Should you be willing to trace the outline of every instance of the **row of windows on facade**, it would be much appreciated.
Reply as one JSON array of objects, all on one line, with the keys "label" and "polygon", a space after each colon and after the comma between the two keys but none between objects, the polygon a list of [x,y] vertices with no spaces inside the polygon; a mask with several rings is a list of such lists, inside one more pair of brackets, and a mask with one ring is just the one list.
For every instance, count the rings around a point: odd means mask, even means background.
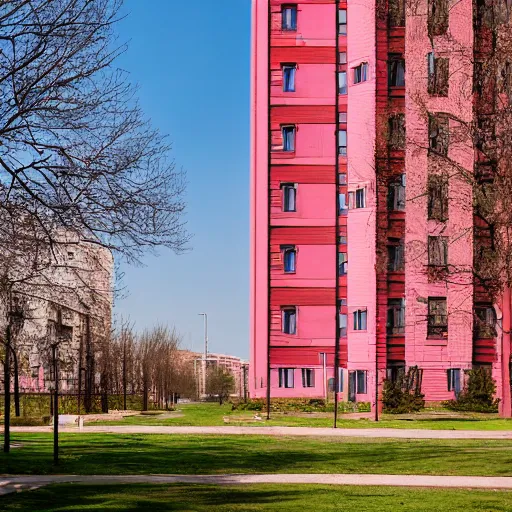
[{"label": "row of windows on facade", "polygon": [[[428,5],[427,24],[429,36],[436,36],[446,34],[449,26],[449,0],[429,0]],[[397,27],[401,27],[405,26],[406,18],[406,0],[390,0],[388,3],[388,17],[390,26]]]},{"label": "row of windows on facade", "polygon": [[[349,389],[356,394],[367,394],[367,376],[368,372],[364,370],[349,371]],[[451,368],[446,370],[447,378],[447,391],[454,391],[456,395],[461,391],[461,378],[462,370],[459,368]],[[295,376],[296,368],[278,368],[279,388],[295,388]],[[315,368],[301,368],[302,388],[315,388]],[[392,381],[396,381],[405,371],[405,367],[396,366],[386,370],[386,378]],[[338,376],[338,392],[344,392],[344,375],[343,370],[339,367]],[[335,385],[334,378],[330,378],[328,382],[328,388],[332,393],[335,389]]]},{"label": "row of windows on facade", "polygon": [[[440,236],[428,236],[428,243],[427,247],[428,259],[428,265],[432,267],[440,267],[444,268],[448,266],[448,237]],[[405,251],[402,238],[396,241],[390,240],[392,245],[388,245],[388,270],[394,272],[399,272],[404,270],[405,264]],[[283,269],[285,273],[295,273],[297,270],[297,249],[295,245],[284,245],[280,247],[283,265]],[[347,274],[348,268],[348,260],[346,252],[338,252],[338,273],[342,276]],[[341,241],[346,243],[346,237]]]},{"label": "row of windows on facade", "polygon": [[[449,115],[445,113],[429,113],[428,118],[428,149],[429,155],[447,156],[449,147]],[[406,135],[405,114],[401,113],[390,116],[388,122],[388,141],[390,146],[395,149],[405,149]],[[297,129],[296,125],[281,125],[282,147],[282,151],[290,152],[294,152],[296,148],[296,135]],[[340,129],[338,132],[338,154],[342,156],[347,156],[347,129]],[[339,115],[339,124],[346,124],[347,120],[347,113],[342,111]]]},{"label": "row of windows on facade", "polygon": [[[427,190],[427,214],[429,220],[436,220],[444,222],[448,219],[448,178],[444,175],[432,175],[428,177]],[[388,210],[395,211],[405,211],[406,200],[405,174],[391,181],[388,187],[387,206]],[[349,209],[358,209],[367,207],[367,199],[366,188],[364,187],[348,192],[348,204],[347,201],[347,194],[340,192],[338,195],[338,215],[346,215]],[[281,183],[282,197],[282,208],[283,212],[297,212],[297,201],[299,186],[297,183]],[[346,185],[346,174],[340,174],[340,185]]]},{"label": "row of windows on facade", "polygon": [[[447,32],[449,23],[449,0],[429,0],[427,22],[429,35],[442,35]],[[405,0],[390,0],[388,7],[388,15],[390,26],[405,26],[406,13]],[[281,9],[281,28],[285,31],[297,31],[298,8],[297,4],[284,4]],[[338,35],[347,35],[347,9],[338,9]]]},{"label": "row of windows on facade", "polygon": [[[343,215],[347,213],[348,209],[355,209],[366,208],[366,188],[359,188],[354,191],[348,192],[348,205],[347,202],[347,195],[344,193],[338,193],[338,214]],[[297,199],[299,187],[298,183],[281,183],[282,199],[282,210],[285,212],[297,212]],[[340,184],[346,184],[346,176],[345,173],[341,179]]]},{"label": "row of windows on facade", "polygon": [[[447,301],[446,297],[428,297],[427,336],[433,338],[446,338],[448,334],[448,324]],[[494,308],[490,305],[475,307],[474,320],[474,329],[477,337],[486,338],[492,338],[496,336],[496,316]],[[388,299],[387,308],[387,335],[403,335],[405,331],[405,299]],[[296,335],[298,326],[297,319],[297,306],[282,308],[282,330],[284,334]],[[352,313],[353,331],[367,331],[367,308],[360,308]],[[343,337],[347,335],[347,329],[348,315],[340,311],[338,320],[340,330],[339,335]],[[346,299],[341,303],[346,305]]]},{"label": "row of windows on facade", "polygon": [[[356,394],[367,394],[367,370],[355,370],[349,372],[349,389]],[[279,388],[295,388],[295,376],[296,368],[278,368],[279,384]],[[314,368],[301,368],[302,388],[310,388],[315,387],[315,374],[316,372]],[[344,392],[344,376],[343,369],[338,368],[338,392]],[[334,378],[330,378],[327,383],[329,391],[333,392],[335,389],[335,383]]]},{"label": "row of windows on facade", "polygon": [[[429,94],[439,96],[447,96],[449,87],[449,59],[445,58],[435,57],[434,51],[427,55],[428,79],[428,90]],[[388,85],[391,87],[405,87],[405,61],[400,54],[390,54],[388,60]],[[297,64],[291,63],[282,64],[283,86],[283,92],[294,93],[296,90]],[[358,84],[369,80],[369,63],[363,62],[352,68],[352,84]],[[338,72],[338,94],[343,95],[348,94],[347,71],[342,70]],[[347,60],[347,52],[339,52],[339,64],[346,64]]]}]

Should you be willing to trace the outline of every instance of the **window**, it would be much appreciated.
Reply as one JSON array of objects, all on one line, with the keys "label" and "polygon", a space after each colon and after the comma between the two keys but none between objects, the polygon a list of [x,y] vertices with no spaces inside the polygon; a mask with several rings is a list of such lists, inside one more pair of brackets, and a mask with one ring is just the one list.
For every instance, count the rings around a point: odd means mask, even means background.
[{"label": "window", "polygon": [[347,33],[347,11],[344,9],[339,9],[338,12],[338,33],[341,35],[346,35]]},{"label": "window", "polygon": [[367,329],[367,310],[365,309],[361,309],[353,312],[353,322],[354,330],[357,331],[361,330],[364,331]]},{"label": "window", "polygon": [[356,67],[353,68],[354,75],[353,79],[353,83],[356,84],[363,82],[368,80],[368,63],[362,63]]},{"label": "window", "polygon": [[295,92],[295,86],[296,64],[287,64],[282,66],[283,78],[283,92]]},{"label": "window", "polygon": [[338,196],[338,214],[341,215],[346,215],[348,211],[347,205],[346,202],[346,195],[343,193],[339,193]]},{"label": "window", "polygon": [[432,266],[440,266],[445,267],[448,263],[448,238],[441,236],[428,236],[428,264]]},{"label": "window", "polygon": [[347,122],[347,112],[340,112],[338,122],[341,124],[346,124]]},{"label": "window", "polygon": [[481,338],[493,338],[497,336],[496,327],[496,314],[494,308],[490,305],[485,306],[479,306],[475,308],[475,333],[476,337]]},{"label": "window", "polygon": [[367,392],[367,371],[363,370],[358,370],[355,372],[356,376],[356,393],[359,394],[366,394]]},{"label": "window", "polygon": [[297,189],[295,184],[282,184],[281,186],[283,197],[282,203],[284,212],[296,212],[296,195]]},{"label": "window", "polygon": [[405,333],[405,299],[388,299],[387,310],[387,335],[397,335]]},{"label": "window", "polygon": [[400,27],[405,26],[405,0],[389,0],[388,4],[389,22],[390,26],[395,27]]},{"label": "window", "polygon": [[296,250],[295,246],[282,246],[281,249],[283,256],[284,273],[295,273],[296,269]]},{"label": "window", "polygon": [[448,334],[447,302],[445,298],[432,298],[428,297],[428,330],[427,332],[429,337],[440,338],[446,338]]},{"label": "window", "polygon": [[74,252],[70,251],[68,251],[67,254],[67,259],[70,260],[74,260]]},{"label": "window", "polygon": [[278,368],[279,382],[279,388],[294,388],[294,368]]},{"label": "window", "polygon": [[391,87],[405,87],[405,62],[400,54],[390,54],[388,61],[388,85]]},{"label": "window", "polygon": [[288,334],[296,334],[297,328],[296,318],[297,316],[295,307],[291,307],[282,310],[282,329],[283,333]]},{"label": "window", "polygon": [[346,275],[347,273],[348,268],[347,253],[343,253],[341,252],[339,253],[338,254],[338,259],[339,275]]},{"label": "window", "polygon": [[347,185],[347,175],[343,173],[339,173],[341,174],[338,174],[338,184],[341,185]]},{"label": "window", "polygon": [[443,96],[448,96],[449,84],[449,58],[436,58],[433,52],[432,52],[427,55],[428,69],[428,93],[432,95]]},{"label": "window", "polygon": [[339,337],[343,337],[347,336],[347,321],[348,319],[347,314],[341,313],[339,313],[339,330],[340,328]]},{"label": "window", "polygon": [[315,370],[313,369],[302,369],[302,386],[305,388],[315,387]]},{"label": "window", "polygon": [[282,30],[293,31],[297,30],[297,5],[282,5]]},{"label": "window", "polygon": [[446,177],[442,175],[431,175],[428,179],[428,218],[431,220],[437,220],[443,222],[448,219],[448,181]]},{"label": "window", "polygon": [[366,188],[360,188],[355,191],[349,192],[349,209],[360,208],[366,208]]},{"label": "window", "polygon": [[388,143],[391,148],[396,149],[404,149],[405,145],[405,138],[406,134],[405,127],[405,114],[395,114],[389,118],[388,122],[389,132],[389,136]]},{"label": "window", "polygon": [[338,72],[338,91],[340,95],[346,95],[347,93],[347,75],[346,71],[342,71]]},{"label": "window", "polygon": [[338,60],[339,64],[346,64],[347,62],[347,53],[345,52],[339,52],[339,55]]},{"label": "window", "polygon": [[454,391],[457,396],[461,389],[461,369],[447,369],[447,387],[448,391]]},{"label": "window", "polygon": [[444,35],[448,30],[449,16],[449,4],[448,0],[429,0],[428,7],[428,31],[430,36]]},{"label": "window", "polygon": [[404,270],[404,244],[402,239],[396,245],[392,245],[388,246],[388,270],[393,272],[402,271]]},{"label": "window", "polygon": [[347,236],[345,235],[341,235],[339,236],[338,237],[338,244],[344,245],[347,244]]},{"label": "window", "polygon": [[449,117],[445,114],[429,114],[429,153],[439,154],[437,155],[447,156],[449,143]]},{"label": "window", "polygon": [[391,210],[399,210],[397,211],[405,210],[406,203],[405,190],[406,177],[404,173],[401,176],[391,181],[388,188],[388,209]]},{"label": "window", "polygon": [[399,379],[405,375],[405,366],[402,364],[396,364],[392,366],[391,366],[386,369],[386,379],[391,382],[396,383]]},{"label": "window", "polygon": [[283,142],[283,151],[291,152],[295,151],[295,140],[296,126],[281,126]]},{"label": "window", "polygon": [[[343,392],[343,370],[342,368],[338,368],[338,392]],[[330,378],[328,381],[328,388],[329,392],[334,392],[335,390],[335,378]]]},{"label": "window", "polygon": [[345,130],[339,130],[338,135],[338,149],[339,155],[344,156],[348,155],[347,154],[347,131]]}]

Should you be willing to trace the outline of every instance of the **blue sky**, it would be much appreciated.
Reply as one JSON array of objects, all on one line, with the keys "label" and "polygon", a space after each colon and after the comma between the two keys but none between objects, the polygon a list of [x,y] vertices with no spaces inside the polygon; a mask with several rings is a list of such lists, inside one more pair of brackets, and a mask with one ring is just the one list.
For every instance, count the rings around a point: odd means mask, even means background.
[{"label": "blue sky", "polygon": [[249,136],[250,0],[200,0],[192,1],[170,0],[125,0],[124,11],[129,14],[118,26],[120,41],[129,41],[129,48],[119,61],[119,66],[129,72],[132,81],[140,86],[139,98],[145,112],[162,132],[169,135],[173,145],[172,157],[186,170],[189,182],[187,196],[188,210],[187,214],[188,228],[194,235],[191,252],[178,256],[167,250],[160,250],[158,257],[147,256],[144,268],[123,265],[124,281],[130,295],[116,304],[116,312],[134,321],[138,331],[160,322],[175,327],[183,335],[183,347],[201,350],[203,345],[203,324],[199,312],[208,312],[210,351],[248,357],[249,213]]}]

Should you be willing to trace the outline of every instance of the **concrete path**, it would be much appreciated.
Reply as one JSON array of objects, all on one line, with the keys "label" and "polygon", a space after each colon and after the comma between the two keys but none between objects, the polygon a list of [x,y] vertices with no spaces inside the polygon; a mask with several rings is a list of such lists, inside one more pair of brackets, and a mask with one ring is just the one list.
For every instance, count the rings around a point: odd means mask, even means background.
[{"label": "concrete path", "polygon": [[68,483],[97,485],[142,483],[149,484],[174,484],[178,483],[189,484],[236,485],[261,484],[308,484],[333,485],[378,486],[421,487],[442,488],[499,489],[512,490],[512,477],[443,476],[416,475],[328,474],[257,474],[251,475],[227,474],[223,475],[99,475],[82,476],[76,475],[13,476],[0,477],[0,496],[10,493],[39,488],[46,485],[57,483]]},{"label": "concrete path", "polygon": [[[80,432],[77,427],[67,428],[60,427],[58,432],[87,433],[143,434],[217,435],[260,435],[283,436],[315,436],[348,437],[383,438],[416,439],[481,439],[512,440],[512,431],[449,430],[397,429],[388,428],[342,429],[307,427],[261,427],[213,426],[191,427],[184,426],[180,427],[166,426],[133,426],[85,426]],[[11,432],[52,432],[52,427],[12,427]]]}]

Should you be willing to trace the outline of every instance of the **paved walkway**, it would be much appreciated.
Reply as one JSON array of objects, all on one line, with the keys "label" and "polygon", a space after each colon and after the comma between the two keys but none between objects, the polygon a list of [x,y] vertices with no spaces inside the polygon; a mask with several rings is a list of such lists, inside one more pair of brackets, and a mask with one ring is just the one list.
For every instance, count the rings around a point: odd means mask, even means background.
[{"label": "paved walkway", "polygon": [[[68,428],[59,427],[59,432],[137,434],[228,435],[261,435],[284,436],[323,436],[346,437],[387,438],[414,439],[497,439],[512,440],[512,431],[449,430],[396,429],[388,428],[342,429],[307,427],[261,427],[213,426],[191,427],[184,426],[180,427],[172,426],[85,426],[81,432],[76,427]],[[53,432],[52,427],[12,427],[11,432]]]},{"label": "paved walkway", "polygon": [[10,493],[33,489],[55,483],[69,483],[98,485],[147,483],[148,484],[173,484],[177,483],[192,484],[235,485],[262,484],[308,484],[331,485],[382,486],[449,488],[493,489],[503,489],[512,490],[512,477],[445,476],[413,475],[404,475],[316,474],[259,474],[251,475],[228,474],[224,475],[121,475],[117,476],[109,475],[44,475],[16,476],[0,477],[0,496]]}]

